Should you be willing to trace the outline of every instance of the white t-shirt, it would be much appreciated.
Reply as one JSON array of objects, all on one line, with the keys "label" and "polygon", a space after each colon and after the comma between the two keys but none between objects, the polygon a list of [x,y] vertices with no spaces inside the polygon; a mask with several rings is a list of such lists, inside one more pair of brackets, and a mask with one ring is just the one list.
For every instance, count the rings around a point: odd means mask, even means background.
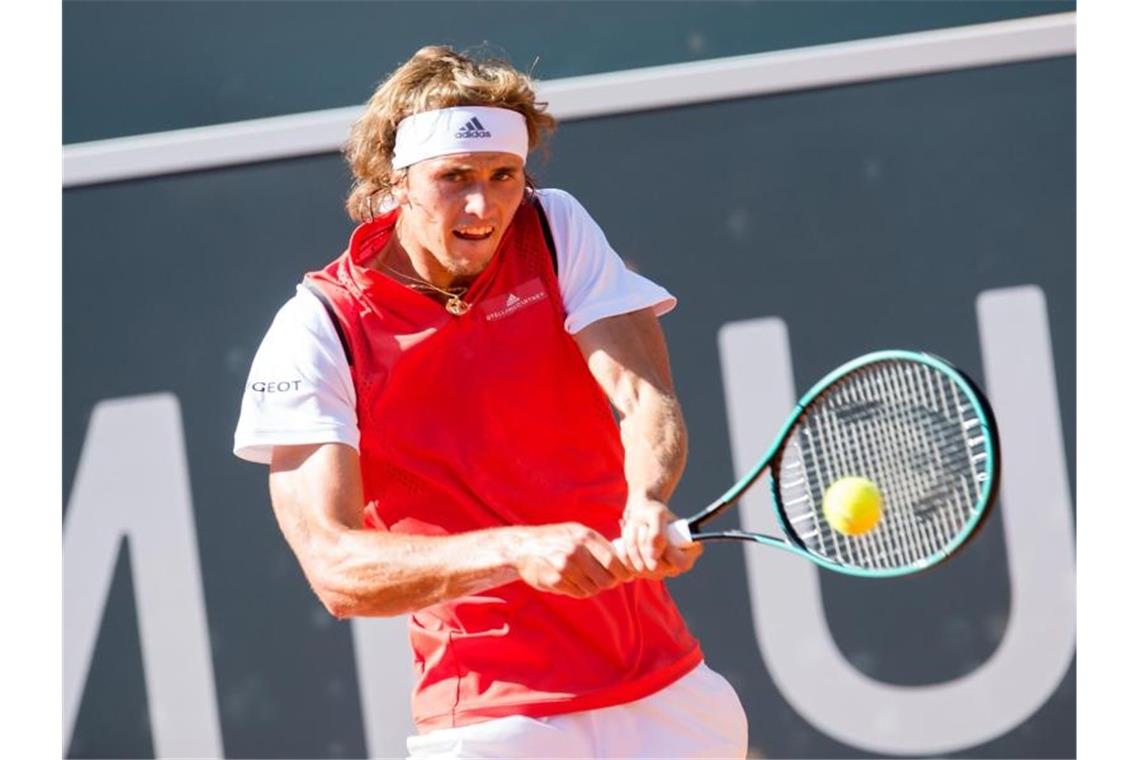
[{"label": "white t-shirt", "polygon": [[[244,392],[234,442],[234,454],[249,461],[269,464],[273,446],[340,442],[359,449],[355,393],[350,370],[339,336],[323,304],[304,285],[298,285],[296,294],[281,307],[255,355]],[[556,249],[559,288],[567,313],[565,328],[572,335],[603,318],[651,307],[659,317],[676,306],[676,299],[663,288],[629,269],[608,243],[602,230],[575,198],[560,189],[544,189],[536,192],[547,217]]]}]

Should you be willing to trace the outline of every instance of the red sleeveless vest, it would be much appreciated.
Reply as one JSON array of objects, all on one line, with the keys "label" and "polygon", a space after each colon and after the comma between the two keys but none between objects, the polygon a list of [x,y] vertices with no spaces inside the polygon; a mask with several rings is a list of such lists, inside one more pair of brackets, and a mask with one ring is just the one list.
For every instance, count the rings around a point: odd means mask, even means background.
[{"label": "red sleeveless vest", "polygon": [[[491,262],[465,295],[471,310],[456,318],[438,302],[366,266],[390,239],[398,210],[357,227],[343,256],[305,278],[333,309],[349,355],[357,400],[365,527],[412,534],[443,535],[499,526],[580,521],[610,538],[616,538],[627,492],[619,431],[608,403],[572,337],[563,329],[564,309],[536,207],[522,203]],[[413,695],[413,714],[420,732],[514,714],[536,717],[622,704],[649,695],[684,675],[701,661],[701,653],[662,582],[634,581],[585,600],[539,592],[520,581],[420,610],[410,616],[410,639],[419,680]]]}]

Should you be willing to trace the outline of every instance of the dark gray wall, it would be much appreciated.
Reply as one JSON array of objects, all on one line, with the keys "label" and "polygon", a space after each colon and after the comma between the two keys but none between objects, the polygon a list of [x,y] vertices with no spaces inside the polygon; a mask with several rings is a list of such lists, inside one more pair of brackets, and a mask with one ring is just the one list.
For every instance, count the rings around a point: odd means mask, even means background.
[{"label": "dark gray wall", "polygon": [[488,43],[518,65],[545,79],[797,47],[1074,10],[1075,2],[1028,0],[983,3],[975,0],[772,2],[344,2],[332,0],[300,2],[114,2],[66,0],[63,7],[63,136],[69,143],[364,103],[377,82],[422,45],[443,43],[462,48]]},{"label": "dark gray wall", "polygon": [[[718,327],[729,321],[777,314],[788,323],[799,391],[845,357],[885,346],[922,347],[951,358],[976,377],[982,376],[973,299],[983,289],[1033,283],[1047,298],[1070,480],[1075,488],[1075,60],[1066,58],[563,124],[551,160],[536,167],[541,183],[572,190],[594,214],[618,251],[680,297],[681,307],[664,321],[691,436],[692,456],[676,504],[702,503],[733,481],[716,339]],[[239,462],[230,453],[232,431],[248,363],[273,314],[302,274],[338,254],[351,228],[339,206],[348,181],[340,158],[331,155],[69,190],[64,193],[64,489],[69,493],[90,410],[102,399],[162,390],[176,393],[182,406],[226,754],[233,757],[361,756],[364,742],[348,626],[325,621],[277,531],[267,500],[264,468]],[[873,653],[869,675],[898,684],[926,683],[962,675],[994,652],[1010,609],[1002,521],[995,520],[962,558],[922,578],[867,584],[824,573],[821,579],[828,618],[841,650]],[[754,746],[770,757],[869,756],[819,734],[781,698],[760,658],[748,618],[742,556],[738,549],[718,547],[708,550],[699,570],[672,585],[711,662],[735,683],[749,712]],[[153,754],[126,553],[122,554],[69,756],[130,757]],[[958,754],[973,757],[1062,757],[1075,755],[1075,664],[1053,696],[1026,723],[990,743]],[[74,134],[96,136],[120,129],[90,118]],[[332,675],[347,686],[334,694],[320,688]],[[739,600],[728,620],[715,599]],[[951,631],[954,647],[931,647]],[[375,70],[351,94],[359,101]]]}]

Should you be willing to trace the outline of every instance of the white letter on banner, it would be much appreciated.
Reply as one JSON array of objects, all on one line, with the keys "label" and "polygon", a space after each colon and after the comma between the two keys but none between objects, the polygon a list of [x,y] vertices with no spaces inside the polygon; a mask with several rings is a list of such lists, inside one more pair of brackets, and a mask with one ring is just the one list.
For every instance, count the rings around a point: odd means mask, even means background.
[{"label": "white letter on banner", "polygon": [[144,675],[155,750],[158,757],[222,757],[223,751],[188,472],[178,401],[171,393],[103,401],[95,405],[78,465],[64,527],[64,736],[73,734],[122,538],[129,542]]},{"label": "white letter on banner", "polygon": [[[1075,584],[1072,516],[1047,321],[1041,290],[1033,287],[985,292],[977,300],[988,393],[999,423],[1003,446],[1002,498],[995,519],[1003,520],[1009,564],[1011,607],[1004,638],[990,659],[973,672],[947,682],[914,687],[887,684],[868,677],[849,663],[837,646],[826,623],[816,566],[792,554],[753,545],[744,546],[754,628],[767,667],[785,699],[816,729],[851,746],[873,752],[907,755],[956,752],[991,740],[1019,725],[1050,697],[1069,667],[1075,647]],[[719,336],[734,468],[739,478],[764,454],[796,402],[786,327],[780,318],[768,318],[725,324]],[[765,483],[751,488],[738,514],[745,530],[780,535]]]},{"label": "white letter on banner", "polygon": [[415,684],[409,640],[407,615],[388,618],[352,618],[352,628],[358,681],[360,690],[367,751],[369,758],[403,757],[407,754],[406,737],[416,733],[410,710],[410,697]]}]

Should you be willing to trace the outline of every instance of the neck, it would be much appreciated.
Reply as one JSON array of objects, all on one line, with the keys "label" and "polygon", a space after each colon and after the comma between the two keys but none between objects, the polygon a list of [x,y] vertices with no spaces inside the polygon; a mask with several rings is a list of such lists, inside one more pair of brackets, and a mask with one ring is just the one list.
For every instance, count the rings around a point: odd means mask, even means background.
[{"label": "neck", "polygon": [[445,290],[449,288],[466,285],[465,278],[459,277],[442,267],[430,252],[415,245],[405,245],[398,226],[388,242],[375,261],[378,269],[386,268],[406,277],[411,277]]}]

